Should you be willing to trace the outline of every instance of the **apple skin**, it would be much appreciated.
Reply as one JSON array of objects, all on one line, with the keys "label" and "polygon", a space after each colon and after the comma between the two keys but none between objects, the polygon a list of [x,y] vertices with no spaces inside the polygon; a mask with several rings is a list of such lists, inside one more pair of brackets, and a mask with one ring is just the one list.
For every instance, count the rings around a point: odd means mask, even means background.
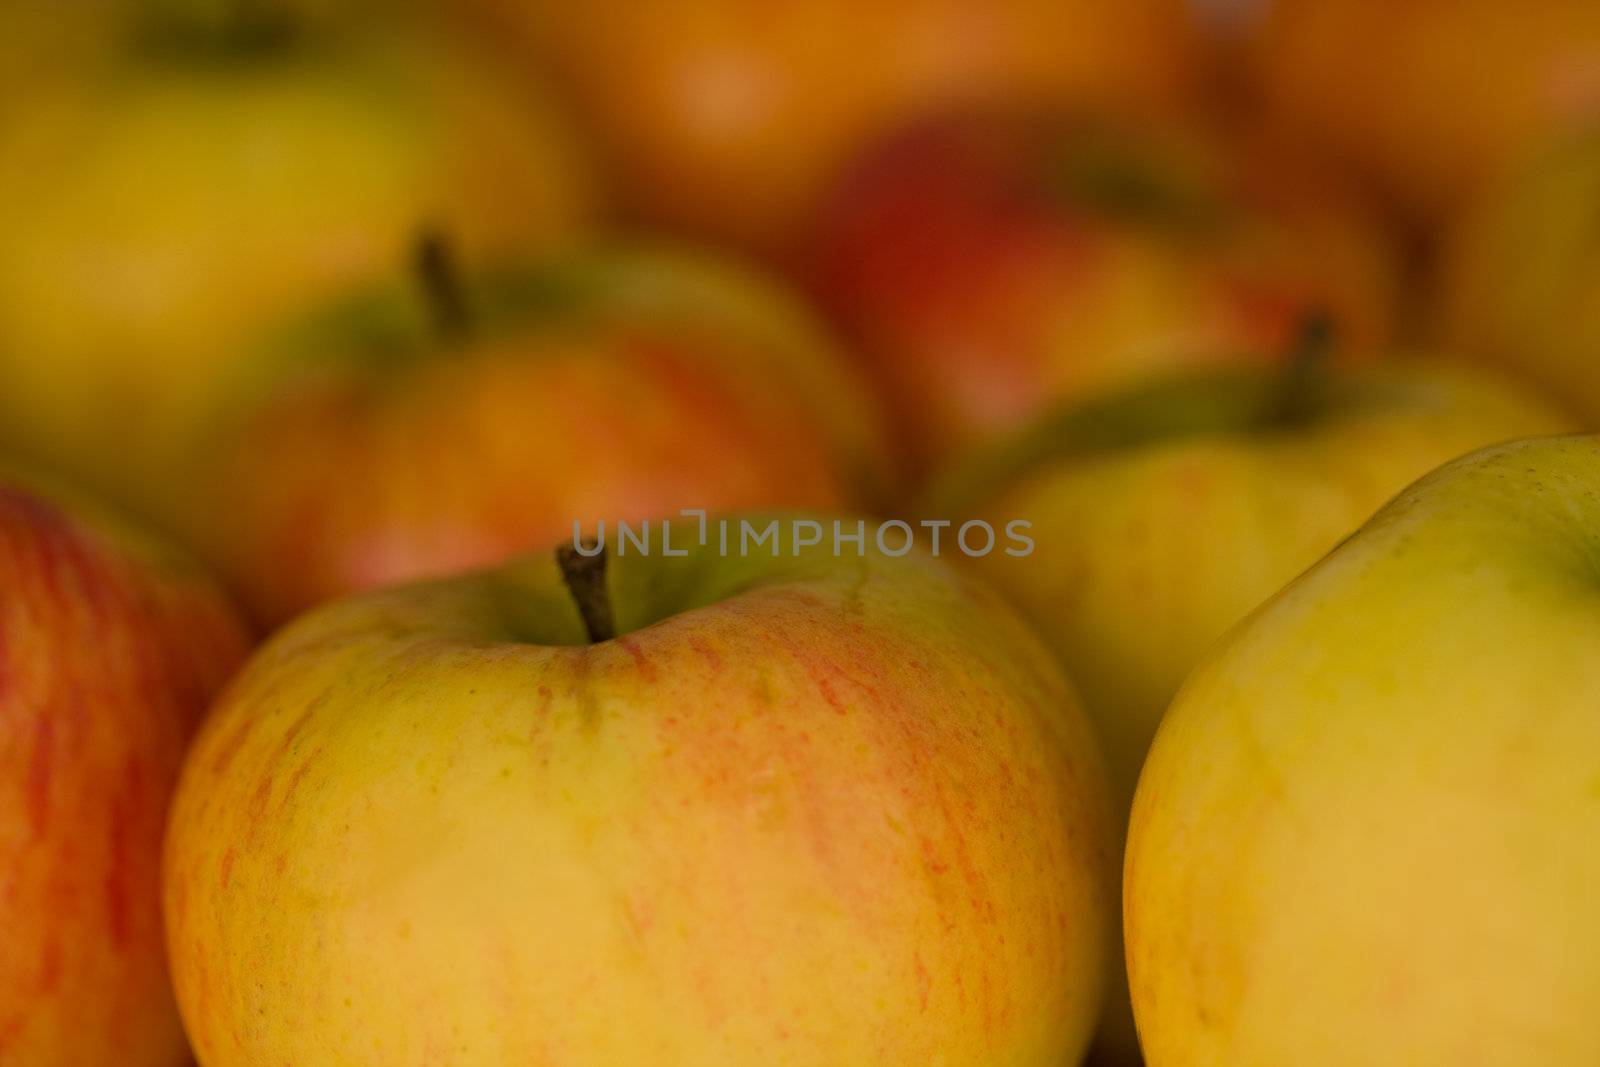
[{"label": "apple skin", "polygon": [[1478,200],[1455,224],[1444,253],[1437,324],[1443,342],[1537,383],[1581,413],[1589,426],[1600,426],[1600,132],[1592,131],[1558,140]]},{"label": "apple skin", "polygon": [[837,0],[752,5],[745,0],[609,0],[577,6],[562,0],[475,0],[509,36],[522,39],[532,60],[553,66],[598,141],[633,212],[657,225],[771,252],[786,249],[837,170],[876,136],[949,106],[1018,100],[1147,110],[1182,106],[1195,88],[1198,50],[1181,0],[1004,0],[897,0],[868,4]]},{"label": "apple skin", "polygon": [[1260,94],[1270,121],[1330,147],[1342,160],[1382,186],[1397,204],[1427,225],[1445,220],[1478,190],[1551,132],[1600,118],[1600,8],[1590,0],[1541,0],[1521,5],[1492,0],[1393,3],[1389,0],[1273,0],[1255,46]]},{"label": "apple skin", "polygon": [[1052,1067],[1078,1061],[1097,1012],[1108,957],[1113,849],[1103,771],[1091,731],[1054,659],[995,594],[926,556],[832,555],[829,547],[719,558],[714,538],[684,558],[613,556],[608,580],[620,638],[588,645],[549,552],[489,572],[363,595],[322,607],[283,629],[234,681],[192,752],[174,808],[166,862],[169,938],[183,1017],[206,1067],[262,1063],[420,1064],[677,1065]]},{"label": "apple skin", "polygon": [[[1247,370],[1179,379],[1064,414],[951,478],[929,510],[1001,523],[1027,517],[1038,549],[1026,559],[991,555],[972,564],[1011,598],[1062,658],[1103,738],[1119,816],[1125,816],[1151,739],[1172,696],[1207,649],[1270,595],[1328,551],[1409,482],[1446,460],[1499,440],[1572,430],[1568,417],[1496,379],[1453,367],[1403,364],[1338,373],[1314,388],[1302,426],[1282,422],[1275,413],[1286,388],[1282,373]],[[1112,996],[1103,1046],[1128,1054],[1134,1041],[1124,994]]]},{"label": "apple skin", "polygon": [[1600,738],[1595,562],[1600,556],[1600,440],[1564,437],[1508,444],[1461,460],[1417,483],[1339,549],[1236,630],[1190,678],[1162,726],[1139,785],[1128,852],[1125,906],[1135,1005],[1150,1067],[1315,1067],[1350,1064],[1578,1067],[1600,1061],[1600,912],[1600,808],[1594,801]]},{"label": "apple skin", "polygon": [[1357,357],[1378,347],[1389,335],[1400,273],[1393,250],[1360,202],[1329,180],[1291,165],[1284,149],[1245,135],[1193,126],[1128,125],[1074,116],[1010,111],[951,115],[907,131],[871,152],[835,191],[815,230],[809,259],[819,292],[850,330],[889,398],[925,472],[1064,403],[1199,365],[1279,362],[1306,311],[1315,307],[1335,316],[1345,351]]},{"label": "apple skin", "polygon": [[249,649],[243,624],[217,587],[184,557],[35,478],[0,468],[0,931],[0,1062],[26,1067],[116,1063],[139,1067],[178,1067],[189,1060],[166,971],[158,882],[160,853],[168,804],[186,746],[210,698]]},{"label": "apple skin", "polygon": [[145,490],[170,480],[173,458],[262,328],[384,270],[403,255],[419,224],[449,227],[466,262],[560,243],[584,227],[593,208],[584,165],[558,114],[516,79],[434,29],[392,18],[391,25],[328,29],[253,51],[222,38],[164,42],[114,20],[103,32],[115,43],[98,62],[59,63],[30,82],[28,103],[0,125],[0,379],[0,420],[10,447],[143,508]]},{"label": "apple skin", "polygon": [[415,280],[397,275],[390,286],[337,303],[288,335],[240,385],[241,401],[227,407],[173,510],[264,621],[277,622],[323,599],[353,590],[491,564],[571,538],[574,522],[636,522],[693,508],[728,510],[783,506],[829,509],[873,504],[888,489],[888,444],[869,393],[808,310],[760,276],[699,253],[640,247],[581,250],[528,267],[508,266],[461,280],[473,322],[464,337],[438,336]]}]

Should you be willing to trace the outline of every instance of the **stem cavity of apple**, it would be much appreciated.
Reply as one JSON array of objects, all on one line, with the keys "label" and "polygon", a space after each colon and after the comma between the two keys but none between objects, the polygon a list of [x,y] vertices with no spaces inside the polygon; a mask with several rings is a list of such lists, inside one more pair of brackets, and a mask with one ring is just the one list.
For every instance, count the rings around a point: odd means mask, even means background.
[{"label": "stem cavity of apple", "polygon": [[556,559],[566,586],[579,612],[590,643],[601,643],[613,639],[616,634],[606,580],[608,556],[603,544],[596,548],[586,544],[582,549],[575,540],[556,548]]},{"label": "stem cavity of apple", "polygon": [[460,340],[470,333],[470,322],[465,295],[450,241],[439,229],[427,228],[418,236],[414,252],[414,269],[438,333],[447,340]]}]

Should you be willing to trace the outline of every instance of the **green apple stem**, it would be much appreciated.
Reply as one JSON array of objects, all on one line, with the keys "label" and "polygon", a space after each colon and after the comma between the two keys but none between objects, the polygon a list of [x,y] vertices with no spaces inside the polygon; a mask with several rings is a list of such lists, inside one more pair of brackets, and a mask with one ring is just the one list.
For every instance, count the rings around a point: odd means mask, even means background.
[{"label": "green apple stem", "polygon": [[581,551],[577,541],[558,546],[556,556],[564,581],[581,617],[590,642],[597,643],[608,641],[616,636],[606,579],[607,555],[603,545],[596,550]]},{"label": "green apple stem", "polygon": [[1302,320],[1288,363],[1279,411],[1282,422],[1300,421],[1312,414],[1316,406],[1318,387],[1330,358],[1336,335],[1336,325],[1327,311],[1317,310],[1309,313]]},{"label": "green apple stem", "polygon": [[470,333],[470,318],[455,258],[448,238],[438,230],[430,228],[424,230],[416,240],[414,266],[437,330],[445,339],[458,340]]}]

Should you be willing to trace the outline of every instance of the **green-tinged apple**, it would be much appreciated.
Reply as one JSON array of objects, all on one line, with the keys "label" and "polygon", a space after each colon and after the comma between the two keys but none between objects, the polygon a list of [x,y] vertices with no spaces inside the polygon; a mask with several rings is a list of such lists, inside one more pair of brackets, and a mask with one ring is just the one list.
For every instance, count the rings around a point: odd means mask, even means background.
[{"label": "green-tinged apple", "polygon": [[[1064,661],[1103,737],[1120,813],[1125,816],[1146,751],[1166,707],[1189,670],[1228,629],[1330,549],[1415,478],[1469,450],[1513,438],[1572,429],[1566,417],[1496,380],[1445,366],[1405,364],[1344,372],[1242,370],[1176,380],[1065,413],[972,464],[940,490],[939,514],[995,522],[1030,521],[1036,552],[1022,559],[997,552],[972,562],[1033,620]],[[1127,1051],[1134,1039],[1122,994],[1111,999],[1106,1044]]]},{"label": "green-tinged apple", "polygon": [[160,855],[169,801],[185,750],[208,702],[249,649],[244,625],[219,589],[188,558],[39,478],[0,465],[0,1063],[16,1067],[70,1067],[114,1063],[137,1067],[181,1067],[189,1057],[167,975],[159,890]]},{"label": "green-tinged apple", "polygon": [[591,0],[472,0],[467,6],[489,12],[540,66],[552,64],[613,165],[618,183],[635,213],[668,226],[771,251],[784,250],[840,167],[879,134],[951,106],[1018,101],[1135,109],[1168,109],[1186,104],[1195,83],[1197,47],[1181,0],[914,0],[753,3],[748,0]]},{"label": "green-tinged apple", "polygon": [[529,267],[510,266],[457,277],[439,238],[423,239],[413,273],[397,260],[390,284],[336,303],[266,351],[200,450],[174,510],[262,616],[276,621],[323,598],[360,588],[485,565],[572,537],[574,524],[651,518],[685,509],[869,506],[884,491],[886,443],[868,392],[807,310],[783,290],[752,274],[696,253],[629,248],[579,250]]},{"label": "green-tinged apple", "polygon": [[1591,427],[1600,425],[1600,126],[1587,132],[1559,139],[1509,179],[1487,193],[1459,218],[1443,257],[1439,327],[1441,336],[1454,348],[1516,372],[1580,410]]},{"label": "green-tinged apple", "polygon": [[1426,224],[1443,220],[1538,141],[1564,126],[1600,119],[1600,5],[1590,0],[1405,0],[1271,0],[1257,40],[1259,88],[1271,121],[1330,148],[1338,157],[1381,185],[1397,202]]},{"label": "green-tinged apple", "polygon": [[1600,438],[1517,441],[1462,459],[1418,482],[1340,548],[1236,630],[1188,680],[1156,738],[1135,801],[1126,870],[1128,953],[1139,1027],[1150,1067],[1457,1067],[1588,1067],[1600,1053],[1600,719]]},{"label": "green-tinged apple", "polygon": [[1280,149],[1241,134],[1190,127],[1129,125],[1082,117],[1007,113],[954,116],[912,130],[871,153],[835,192],[817,227],[810,256],[818,287],[852,332],[889,397],[923,468],[933,468],[1066,402],[1177,370],[1210,364],[1279,362],[1302,317],[1314,305],[1334,314],[1351,357],[1372,353],[1390,331],[1398,267],[1383,235],[1361,204],[1329,179],[1290,164]]},{"label": "green-tinged apple", "polygon": [[28,84],[26,107],[9,108],[0,124],[0,423],[0,434],[14,447],[142,504],[142,490],[170,478],[168,460],[262,327],[388,267],[422,224],[450,227],[467,262],[558,242],[583,225],[591,193],[559,115],[519,83],[436,29],[396,19],[356,26],[247,18],[274,5],[241,2],[238,25],[176,15],[182,4],[116,4],[109,9],[103,54],[93,61],[47,64]]},{"label": "green-tinged apple", "polygon": [[871,524],[837,520],[866,541],[813,543],[789,516],[737,519],[771,531],[769,545],[740,553],[674,525],[672,556],[620,550],[584,560],[573,545],[477,574],[350,597],[305,615],[276,636],[229,687],[192,752],[175,803],[166,862],[169,938],[181,1009],[206,1067],[283,1063],[389,1066],[543,1064],[549,1067],[816,1067],[1059,1067],[1080,1058],[1098,1010],[1107,962],[1115,861],[1108,796],[1094,736],[1053,656],[995,594],[920,551],[893,557],[876,548]]}]

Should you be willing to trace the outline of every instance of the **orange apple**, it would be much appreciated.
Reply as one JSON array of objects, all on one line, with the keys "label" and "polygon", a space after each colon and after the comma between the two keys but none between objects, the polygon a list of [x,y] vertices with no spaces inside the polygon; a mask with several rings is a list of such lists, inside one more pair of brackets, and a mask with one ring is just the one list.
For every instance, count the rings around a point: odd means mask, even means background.
[{"label": "orange apple", "polygon": [[1389,191],[1396,199],[1426,221],[1445,219],[1463,200],[1553,129],[1600,115],[1600,4],[1583,0],[1274,0],[1257,42],[1262,93],[1273,120],[1326,144]]},{"label": "orange apple", "polygon": [[157,875],[167,809],[185,747],[210,698],[247,651],[247,633],[226,598],[187,558],[64,492],[0,467],[0,1062],[17,1067],[68,1067],[115,1063],[138,1067],[180,1067],[188,1057],[166,972]]},{"label": "orange apple", "polygon": [[1194,79],[1193,49],[1182,0],[882,0],[866,4],[847,0],[603,0],[579,5],[564,0],[475,0],[561,75],[615,166],[619,183],[636,212],[654,222],[764,248],[783,245],[837,169],[875,135],[954,102],[1031,100],[1164,108],[1183,100]]},{"label": "orange apple", "polygon": [[980,442],[1017,428],[1049,408],[1178,369],[1224,363],[1271,363],[1279,360],[1309,308],[1331,312],[1351,354],[1367,353],[1388,333],[1398,268],[1383,235],[1362,205],[1322,177],[1301,173],[1276,148],[1198,129],[1141,127],[1077,118],[1009,112],[955,116],[918,127],[872,153],[837,191],[814,239],[816,284],[850,327],[895,410],[921,467],[934,467]]},{"label": "orange apple", "polygon": [[742,271],[690,253],[616,249],[578,252],[528,268],[509,267],[456,279],[423,261],[423,279],[397,267],[391,285],[338,303],[276,344],[203,448],[200,471],[183,486],[197,536],[267,619],[278,619],[329,596],[365,587],[479,566],[572,536],[573,522],[643,520],[687,508],[723,509],[785,505],[833,508],[874,503],[884,491],[884,442],[865,389],[809,314],[784,292]]},{"label": "orange apple", "polygon": [[591,197],[580,160],[557,113],[480,55],[434,29],[395,19],[352,26],[335,19],[301,28],[246,20],[237,26],[174,15],[176,2],[109,7],[100,59],[46,64],[30,78],[25,107],[9,108],[0,129],[0,435],[14,448],[132,499],[171,477],[171,459],[264,326],[388,267],[423,223],[450,227],[466,260],[563,241],[583,224]]}]

